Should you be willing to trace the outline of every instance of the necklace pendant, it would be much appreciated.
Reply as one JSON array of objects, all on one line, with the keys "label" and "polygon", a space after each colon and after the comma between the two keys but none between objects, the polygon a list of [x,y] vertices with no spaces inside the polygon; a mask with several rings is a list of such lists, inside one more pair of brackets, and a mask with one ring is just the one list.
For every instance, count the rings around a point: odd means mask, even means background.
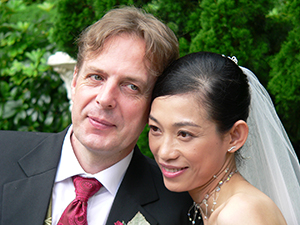
[{"label": "necklace pendant", "polygon": [[[194,225],[196,219],[201,219],[201,215],[204,220],[208,220],[209,217],[208,212],[212,212],[209,214],[213,213],[215,208],[217,204],[217,201],[221,187],[224,183],[227,183],[236,172],[239,172],[236,170],[232,172],[227,176],[227,177],[222,180],[220,180],[216,188],[210,193],[206,194],[201,202],[199,203],[194,202],[194,203],[191,207],[188,212],[189,221]],[[212,197],[212,204],[211,209],[209,209],[208,198]],[[192,217],[190,211],[194,208],[194,214]],[[228,168],[224,170],[225,174],[229,172],[229,168]],[[218,177],[215,175],[212,177],[216,179]],[[205,208],[203,210],[201,207],[202,204]],[[198,214],[199,212],[199,216]]]}]

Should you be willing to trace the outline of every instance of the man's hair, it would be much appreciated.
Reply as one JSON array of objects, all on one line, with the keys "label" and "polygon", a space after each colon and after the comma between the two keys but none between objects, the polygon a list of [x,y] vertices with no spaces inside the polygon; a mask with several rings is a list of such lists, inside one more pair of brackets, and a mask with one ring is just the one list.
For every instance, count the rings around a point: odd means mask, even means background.
[{"label": "man's hair", "polygon": [[77,67],[79,71],[85,59],[100,54],[107,39],[114,36],[124,33],[142,38],[146,44],[146,48],[144,60],[150,63],[144,63],[147,67],[149,74],[154,75],[160,75],[166,67],[179,57],[179,52],[178,41],[175,35],[171,29],[152,15],[143,11],[143,10],[133,7],[124,7],[122,8],[112,9],[99,20],[95,23],[83,31],[78,40]]}]

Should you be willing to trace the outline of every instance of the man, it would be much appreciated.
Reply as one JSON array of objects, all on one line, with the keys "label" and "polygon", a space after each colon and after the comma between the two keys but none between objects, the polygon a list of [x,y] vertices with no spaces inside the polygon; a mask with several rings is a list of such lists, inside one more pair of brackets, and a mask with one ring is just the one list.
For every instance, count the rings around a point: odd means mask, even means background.
[{"label": "man", "polygon": [[1,224],[36,224],[51,223],[48,215],[52,216],[52,224],[57,224],[65,210],[75,197],[74,185],[71,178],[77,175],[96,178],[102,186],[98,192],[88,200],[87,213],[87,221],[89,225],[98,224],[113,224],[118,221],[128,223],[139,211],[149,224],[188,224],[187,213],[189,207],[192,203],[190,197],[186,194],[171,193],[165,189],[160,172],[155,163],[141,154],[136,144],[137,140],[147,121],[149,111],[151,94],[156,78],[172,61],[178,57],[178,45],[176,37],[170,29],[152,16],[131,7],[111,10],[100,20],[91,26],[81,35],[78,43],[79,49],[77,63],[74,73],[72,84],[72,125],[63,132],[55,134],[4,131],[0,132],[0,155],[1,159],[0,174],[1,179],[0,216]]}]

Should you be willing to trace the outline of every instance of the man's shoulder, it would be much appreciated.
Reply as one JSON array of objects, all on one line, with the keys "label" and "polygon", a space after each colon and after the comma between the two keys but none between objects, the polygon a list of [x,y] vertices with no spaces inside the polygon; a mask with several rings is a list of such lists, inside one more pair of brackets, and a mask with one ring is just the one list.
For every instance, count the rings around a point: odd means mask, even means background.
[{"label": "man's shoulder", "polygon": [[0,131],[0,148],[10,148],[14,146],[18,147],[33,146],[37,144],[46,138],[51,135],[53,135],[53,133],[34,132],[14,131],[2,131],[4,130]]},{"label": "man's shoulder", "polygon": [[139,166],[145,168],[143,169],[149,168],[151,172],[153,177],[159,177],[157,178],[162,179],[162,176],[159,168],[155,160],[141,153],[137,146],[136,145],[135,152],[135,157],[134,155],[133,160],[138,160],[139,162],[138,164]]},{"label": "man's shoulder", "polygon": [[65,130],[58,133],[45,132],[29,131],[23,131],[5,130],[0,130],[0,140],[1,144],[3,142],[18,143],[19,141],[28,140],[32,140],[34,143],[35,141],[37,142],[46,138],[53,135],[59,134],[61,133],[62,134],[66,133],[67,128]]},{"label": "man's shoulder", "polygon": [[143,156],[147,162],[147,163],[150,167],[152,170],[159,171],[159,168],[155,160],[145,155],[143,155]]},{"label": "man's shoulder", "polygon": [[26,154],[26,152],[31,150],[37,146],[49,137],[58,134],[56,133],[36,132],[14,131],[9,131],[1,130],[0,133],[0,156],[3,157],[18,157],[22,155]]},{"label": "man's shoulder", "polygon": [[1,137],[4,137],[8,139],[11,138],[15,139],[26,138],[41,138],[46,137],[53,134],[54,133],[38,132],[23,131],[5,130],[0,130],[0,134],[1,140],[2,141],[6,140]]}]

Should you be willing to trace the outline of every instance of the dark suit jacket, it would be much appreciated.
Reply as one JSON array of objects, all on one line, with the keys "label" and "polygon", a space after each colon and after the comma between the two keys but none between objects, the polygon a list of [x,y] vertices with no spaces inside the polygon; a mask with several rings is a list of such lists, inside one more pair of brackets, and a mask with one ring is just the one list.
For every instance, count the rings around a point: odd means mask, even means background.
[{"label": "dark suit jacket", "polygon": [[[0,225],[42,225],[45,218],[51,196],[58,163],[59,162],[63,140],[67,130],[57,134],[47,133],[24,132],[8,131],[0,131]],[[154,161],[141,154],[136,146],[132,160],[126,172],[113,204],[107,223],[109,225],[113,225],[117,220],[127,222],[133,218],[138,211],[142,213],[150,224],[172,225],[179,224],[189,224],[187,216],[188,208],[192,205],[192,201],[187,193],[173,193],[169,191],[164,187],[162,177],[159,169]]]}]

